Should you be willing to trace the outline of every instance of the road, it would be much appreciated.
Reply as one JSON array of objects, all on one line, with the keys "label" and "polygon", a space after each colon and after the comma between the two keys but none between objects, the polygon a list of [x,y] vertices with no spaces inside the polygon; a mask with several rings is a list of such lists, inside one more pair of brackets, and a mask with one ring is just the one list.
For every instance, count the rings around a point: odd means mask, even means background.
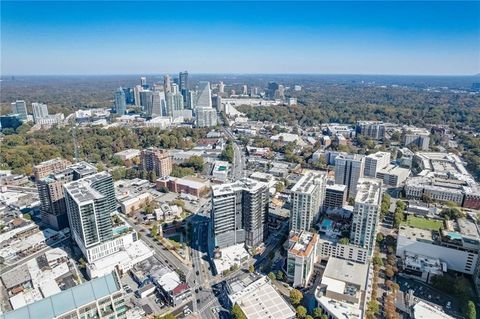
[{"label": "road", "polygon": [[231,174],[232,180],[237,180],[243,177],[244,177],[245,167],[245,158],[244,153],[241,148],[236,142],[234,134],[227,128],[223,128],[224,132],[228,137],[232,139],[233,143],[234,155],[233,165]]}]

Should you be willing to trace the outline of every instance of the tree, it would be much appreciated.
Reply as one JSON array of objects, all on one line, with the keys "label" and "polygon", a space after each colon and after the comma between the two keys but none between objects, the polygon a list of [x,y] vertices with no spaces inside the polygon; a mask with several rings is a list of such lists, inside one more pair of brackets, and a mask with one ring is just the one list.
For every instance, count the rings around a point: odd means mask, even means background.
[{"label": "tree", "polygon": [[155,183],[157,179],[157,177],[155,171],[150,171],[149,174],[149,180],[151,183]]},{"label": "tree", "polygon": [[376,239],[377,243],[379,243],[383,242],[384,238],[384,235],[382,233],[378,233]]},{"label": "tree", "polygon": [[284,274],[282,270],[278,270],[276,276],[277,279],[279,280],[283,280],[284,278]]},{"label": "tree", "polygon": [[252,264],[250,264],[249,267],[249,272],[252,273],[255,271],[254,265]]},{"label": "tree", "polygon": [[349,238],[345,237],[344,237],[340,239],[339,242],[341,244],[345,245],[349,244]]},{"label": "tree", "polygon": [[467,306],[466,315],[468,319],[476,319],[476,310],[475,303],[471,300],[470,299],[467,303]]},{"label": "tree", "polygon": [[373,264],[376,266],[382,267],[383,265],[383,261],[381,257],[377,254],[373,257]]},{"label": "tree", "polygon": [[176,317],[172,314],[165,314],[167,315],[160,316],[156,316],[153,318],[158,319],[175,319]]},{"label": "tree", "polygon": [[276,280],[276,276],[274,272],[269,272],[268,274],[268,278],[273,281]]},{"label": "tree", "polygon": [[276,192],[281,192],[283,191],[285,187],[283,183],[279,182],[277,182],[275,186]]},{"label": "tree", "polygon": [[204,168],[204,161],[203,157],[196,155],[192,156],[186,161],[181,165],[185,167],[190,167],[194,169],[197,172],[202,172]]},{"label": "tree", "polygon": [[305,318],[307,314],[307,309],[304,307],[300,305],[296,308],[297,319],[298,318]]},{"label": "tree", "polygon": [[232,307],[231,314],[234,319],[247,319],[246,315],[244,314],[242,310],[238,304],[236,304]]},{"label": "tree", "polygon": [[154,238],[156,238],[158,234],[158,227],[156,223],[152,226],[151,231],[151,236]]},{"label": "tree", "polygon": [[306,319],[312,319],[314,318],[310,315],[306,315],[305,318]]},{"label": "tree", "polygon": [[26,214],[23,214],[23,218],[27,220],[32,220],[32,216],[28,213],[24,213]]},{"label": "tree", "polygon": [[290,292],[290,300],[293,305],[297,305],[300,304],[300,303],[303,298],[303,294],[297,289],[292,289]]},{"label": "tree", "polygon": [[318,307],[317,307],[313,309],[313,317],[316,319],[320,319],[323,313],[322,309]]}]

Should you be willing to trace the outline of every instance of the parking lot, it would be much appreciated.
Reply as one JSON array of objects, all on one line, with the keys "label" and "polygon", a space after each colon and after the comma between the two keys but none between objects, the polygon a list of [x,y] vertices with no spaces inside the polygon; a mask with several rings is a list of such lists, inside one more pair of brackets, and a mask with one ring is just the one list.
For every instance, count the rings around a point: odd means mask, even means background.
[{"label": "parking lot", "polygon": [[400,276],[398,276],[397,281],[400,287],[401,291],[406,293],[413,292],[415,302],[421,300],[434,305],[439,306],[443,309],[442,310],[448,314],[458,316],[460,313],[460,309],[455,299],[448,295],[435,289],[430,286],[419,281]]}]

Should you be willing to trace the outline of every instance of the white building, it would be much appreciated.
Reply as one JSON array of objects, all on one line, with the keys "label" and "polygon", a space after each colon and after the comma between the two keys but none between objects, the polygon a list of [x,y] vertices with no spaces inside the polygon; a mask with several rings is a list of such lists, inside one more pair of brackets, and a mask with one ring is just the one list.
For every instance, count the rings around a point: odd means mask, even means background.
[{"label": "white building", "polygon": [[373,249],[375,244],[376,236],[379,220],[381,199],[382,195],[382,182],[376,179],[360,179],[358,183],[357,192],[355,200],[350,239],[352,244],[364,248],[368,250],[370,256],[373,254]]},{"label": "white building", "polygon": [[384,168],[388,165],[390,164],[391,156],[390,152],[376,152],[378,153],[371,154],[365,157],[364,174],[365,177],[368,177],[375,178],[377,173],[379,170]]},{"label": "white building", "polygon": [[403,184],[410,174],[410,170],[406,168],[403,168],[392,164],[377,171],[376,177],[382,180],[384,184],[393,187],[398,187]]},{"label": "white building", "polygon": [[314,270],[314,265],[317,253],[318,234],[303,231],[298,234],[292,233],[289,239],[289,243],[287,265],[287,279],[293,283],[293,287],[306,287]]},{"label": "white building", "polygon": [[228,179],[228,175],[230,167],[229,163],[225,161],[215,161],[212,173],[213,178],[220,181],[225,181]]},{"label": "white building", "polygon": [[304,230],[310,230],[318,219],[325,195],[326,180],[326,176],[325,172],[313,171],[305,171],[304,175],[301,178],[294,186],[291,191],[292,197],[292,205],[290,217],[290,230],[298,233]]},{"label": "white building", "polygon": [[354,198],[356,193],[357,185],[360,178],[363,177],[364,169],[364,156],[357,154],[339,154],[335,159],[335,184],[347,185],[347,198]]},{"label": "white building", "polygon": [[210,107],[197,107],[195,112],[196,114],[196,123],[197,127],[213,127],[217,125],[217,114],[216,110]]},{"label": "white building", "polygon": [[429,149],[430,137],[430,133],[427,129],[421,128],[411,127],[405,126],[403,127],[404,137],[404,146],[407,146],[411,144],[417,145],[421,150],[427,150]]}]

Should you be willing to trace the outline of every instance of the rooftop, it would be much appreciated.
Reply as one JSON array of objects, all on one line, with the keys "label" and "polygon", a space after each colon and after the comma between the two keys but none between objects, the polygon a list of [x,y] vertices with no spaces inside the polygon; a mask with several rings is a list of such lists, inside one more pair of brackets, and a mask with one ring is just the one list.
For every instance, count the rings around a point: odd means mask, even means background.
[{"label": "rooftop", "polygon": [[268,280],[267,277],[263,277],[253,282],[242,290],[228,296],[234,305],[236,302],[241,308],[248,319],[288,319],[295,318],[295,312],[290,306],[273,287]]},{"label": "rooftop", "polygon": [[255,192],[266,185],[265,183],[248,178],[243,178],[232,183],[228,183],[217,185],[212,186],[213,194],[215,196],[220,196],[230,194],[232,194],[237,191],[243,190],[244,191]]},{"label": "rooftop", "polygon": [[112,273],[105,276],[88,281],[80,285],[61,292],[13,311],[0,315],[0,319],[37,319],[54,318],[99,299],[110,295],[116,292],[121,291],[121,287],[118,279],[116,273]]},{"label": "rooftop", "polygon": [[368,273],[368,264],[362,264],[349,261],[333,257],[330,257],[324,272],[323,277],[325,277],[343,282],[348,283],[354,284],[359,286],[361,290],[365,290],[366,286],[366,281]]},{"label": "rooftop", "polygon": [[378,204],[381,199],[381,182],[377,179],[359,178],[357,186],[357,191],[355,199],[355,203],[374,204]]},{"label": "rooftop", "polygon": [[312,193],[315,187],[316,183],[318,183],[318,178],[324,177],[326,173],[325,172],[315,171],[306,171],[302,176],[298,182],[292,187],[291,191],[294,192],[306,193],[308,194]]},{"label": "rooftop", "polygon": [[72,196],[74,200],[80,203],[92,201],[96,199],[100,199],[104,197],[103,195],[91,187],[91,185],[93,182],[101,180],[105,178],[111,178],[107,172],[101,172],[84,178],[77,181],[73,181],[68,183],[64,185],[65,190]]},{"label": "rooftop", "polygon": [[294,235],[290,238],[289,243],[290,245],[288,253],[298,256],[309,256],[312,251],[314,247],[318,241],[318,236],[319,235],[304,231],[298,235]]}]

